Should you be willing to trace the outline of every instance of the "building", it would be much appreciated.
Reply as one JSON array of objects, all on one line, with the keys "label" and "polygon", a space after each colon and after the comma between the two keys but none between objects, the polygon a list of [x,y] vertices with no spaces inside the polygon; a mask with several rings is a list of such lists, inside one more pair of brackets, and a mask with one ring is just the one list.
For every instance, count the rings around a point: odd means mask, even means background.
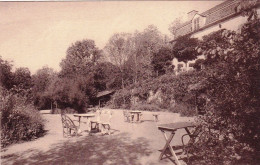
[{"label": "building", "polygon": [[[246,8],[252,8],[256,9],[258,16],[260,15],[260,1],[256,0],[247,1],[235,0],[227,0],[212,8],[204,12],[200,13],[195,10],[188,12],[188,20],[184,23],[179,26],[176,30],[175,38],[178,38],[180,36],[189,35],[195,38],[202,39],[203,36],[215,31],[222,29],[234,30],[235,31],[239,30],[246,21],[247,21],[248,17],[243,16],[241,11]],[[196,60],[190,61],[181,69],[177,66],[181,63],[176,59],[173,60],[173,65],[175,65],[176,71],[181,70],[188,70],[192,69],[191,65],[193,65]],[[200,59],[204,59],[206,57],[199,56]],[[175,41],[173,40],[171,43]]]}]

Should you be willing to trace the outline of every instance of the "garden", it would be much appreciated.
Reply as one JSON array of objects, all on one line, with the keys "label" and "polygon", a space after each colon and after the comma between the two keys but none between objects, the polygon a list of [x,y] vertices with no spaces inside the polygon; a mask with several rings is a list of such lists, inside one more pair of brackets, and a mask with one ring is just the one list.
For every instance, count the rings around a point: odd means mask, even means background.
[{"label": "garden", "polygon": [[[46,134],[46,123],[49,119],[38,111],[52,108],[53,115],[63,112],[70,113],[87,113],[91,107],[98,106],[97,93],[108,90],[116,91],[109,101],[105,103],[105,108],[112,109],[127,109],[166,113],[180,113],[179,117],[173,117],[177,120],[190,117],[201,127],[203,133],[195,144],[187,147],[188,152],[192,154],[195,159],[188,164],[258,164],[260,160],[259,156],[260,104],[260,19],[253,16],[238,32],[223,29],[204,36],[202,40],[195,39],[188,36],[179,37],[173,44],[164,43],[164,38],[155,26],[148,26],[144,31],[132,34],[126,33],[117,33],[112,36],[103,50],[96,47],[94,41],[88,39],[75,42],[67,49],[66,58],[61,61],[61,72],[56,72],[48,67],[44,67],[32,75],[28,68],[19,68],[13,71],[11,62],[0,58],[0,70],[1,144],[1,148],[7,148],[17,143],[44,138]],[[68,156],[74,152],[73,146],[80,150],[80,143],[87,147],[91,144],[96,142],[100,144],[105,142],[126,147],[122,152],[127,155],[128,152],[137,152],[133,144],[141,146],[140,152],[130,155],[126,159],[120,159],[115,163],[139,164],[133,160],[138,160],[140,155],[152,157],[154,146],[148,149],[144,144],[150,141],[141,137],[137,140],[129,140],[125,134],[116,134],[115,137],[109,138],[97,137],[99,139],[82,137],[78,139],[79,143],[73,143],[73,139],[69,141],[68,146],[62,144],[58,147],[61,151],[51,150],[50,155],[40,152],[32,159],[37,159],[41,156],[47,158],[53,153],[64,153]],[[174,57],[184,62],[195,59],[202,54],[206,57],[205,60],[197,60],[193,70],[176,74],[171,63]],[[113,146],[108,145],[112,154],[102,153],[104,157],[113,162],[101,162],[102,158],[98,158],[99,163],[113,164],[117,160],[110,156],[121,154],[116,151],[112,152]],[[100,152],[105,146],[100,145],[92,150],[81,149],[85,152]],[[148,128],[153,131],[152,125],[142,123],[144,127],[139,131],[144,131]],[[93,155],[87,155],[84,161],[89,161],[95,164]],[[77,162],[83,156],[81,152],[77,152],[77,157],[72,159]],[[110,57],[110,62],[105,60],[106,55]],[[19,164],[27,161],[19,159]],[[60,162],[68,159],[64,157]],[[51,117],[50,113],[47,117]],[[43,163],[51,163],[47,161]]]}]

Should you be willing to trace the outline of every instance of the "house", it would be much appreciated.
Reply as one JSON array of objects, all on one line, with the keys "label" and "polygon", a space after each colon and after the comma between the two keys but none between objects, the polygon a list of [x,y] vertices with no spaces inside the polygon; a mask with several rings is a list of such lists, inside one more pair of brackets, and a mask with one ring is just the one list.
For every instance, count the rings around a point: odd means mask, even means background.
[{"label": "house", "polygon": [[[226,29],[235,31],[239,30],[242,26],[247,20],[248,18],[243,16],[242,9],[248,8],[252,8],[256,9],[258,16],[260,15],[260,1],[256,0],[247,1],[235,0],[227,0],[204,12],[200,13],[195,10],[188,12],[188,20],[179,26],[176,30],[175,39],[181,36],[187,35],[191,35],[191,37],[195,38],[202,39],[203,36],[215,31],[222,29]],[[179,63],[176,64],[176,59],[173,60],[173,65],[175,65],[176,72],[178,73],[178,70],[190,70],[193,68],[189,66],[194,64],[196,60],[190,61],[183,67],[186,67],[181,69],[176,67]],[[206,57],[200,56],[198,57],[202,59]],[[172,44],[175,40],[170,41]]]}]

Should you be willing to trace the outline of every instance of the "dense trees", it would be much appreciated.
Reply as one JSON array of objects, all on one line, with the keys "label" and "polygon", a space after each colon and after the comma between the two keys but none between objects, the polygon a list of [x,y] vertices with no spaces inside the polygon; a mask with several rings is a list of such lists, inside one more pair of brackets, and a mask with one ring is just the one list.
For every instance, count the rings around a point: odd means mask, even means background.
[{"label": "dense trees", "polygon": [[190,36],[182,36],[180,37],[179,37],[174,41],[172,49],[174,56],[175,57],[179,60],[177,61],[182,61],[186,63],[186,65],[188,61],[196,59],[196,58],[198,55],[196,48],[198,46],[199,40],[195,38],[190,38]]},{"label": "dense trees", "polygon": [[198,164],[219,164],[223,163],[236,164],[239,162],[243,164],[257,164],[256,156],[259,149],[257,143],[259,140],[259,124],[260,90],[259,85],[260,67],[260,51],[259,46],[260,20],[256,19],[245,24],[242,28],[240,33],[224,30],[213,33],[206,37],[201,44],[202,51],[206,56],[206,60],[204,64],[206,68],[201,72],[205,72],[205,80],[203,81],[204,91],[209,101],[204,107],[206,114],[198,120],[203,127],[204,133],[199,142],[197,143],[199,150],[194,151],[197,156],[203,157],[203,161]]},{"label": "dense trees", "polygon": [[178,18],[176,18],[170,25],[168,29],[174,37],[174,38],[178,38],[176,36],[176,31],[180,26],[183,22],[182,20],[184,20],[180,17]]},{"label": "dense trees", "polygon": [[122,87],[133,83],[137,83],[139,81],[143,81],[152,77],[153,73],[153,68],[151,64],[152,62],[153,54],[159,52],[157,51],[165,45],[165,39],[155,26],[151,25],[141,32],[136,32],[133,34],[129,34],[123,33],[119,34],[115,34],[111,37],[104,50],[105,50],[111,62],[117,66],[118,66],[121,73]]},{"label": "dense trees", "polygon": [[155,72],[156,76],[159,76],[165,74],[167,70],[172,71],[174,70],[171,70],[175,68],[172,65],[173,56],[172,49],[168,47],[164,47],[160,49],[159,50],[159,51],[153,54],[152,63],[151,63]]},{"label": "dense trees", "polygon": [[84,40],[80,41],[77,41],[68,48],[67,51],[66,58],[61,61],[60,65],[62,69],[60,75],[60,76],[65,77],[73,77],[78,74],[88,74],[96,63],[101,59],[102,53],[95,45],[95,42],[92,40]]},{"label": "dense trees", "polygon": [[10,62],[7,61],[2,59],[1,55],[0,57],[0,85],[6,88],[6,89],[10,89],[12,87],[13,83],[12,84],[13,73],[11,72],[12,66],[10,63]]},{"label": "dense trees", "polygon": [[33,82],[32,92],[34,100],[34,105],[40,109],[50,109],[52,106],[52,102],[51,98],[46,96],[46,92],[48,88],[57,75],[57,73],[55,73],[53,69],[46,66],[41,69],[38,70],[32,77],[32,84]]}]

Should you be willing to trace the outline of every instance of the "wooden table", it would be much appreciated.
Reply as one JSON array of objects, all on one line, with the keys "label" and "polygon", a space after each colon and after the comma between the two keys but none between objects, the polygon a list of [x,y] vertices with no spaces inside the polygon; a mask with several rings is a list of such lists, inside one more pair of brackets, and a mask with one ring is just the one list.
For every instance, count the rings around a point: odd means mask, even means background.
[{"label": "wooden table", "polygon": [[[195,127],[194,123],[192,122],[175,122],[177,123],[173,123],[158,125],[158,129],[163,133],[166,143],[160,155],[159,160],[161,160],[166,153],[167,148],[169,148],[169,149],[177,164],[178,165],[180,165],[180,163],[171,145],[170,144],[174,136],[176,131],[179,129],[185,129],[188,134],[191,135],[191,134],[188,128],[191,127]],[[166,132],[170,132],[170,136],[168,138]]]},{"label": "wooden table", "polygon": [[[136,121],[139,122],[140,120],[140,116],[142,112],[140,111],[130,111],[132,119],[132,122],[135,114],[136,114],[137,118]],[[133,118],[132,116],[133,114]]]},{"label": "wooden table", "polygon": [[[88,128],[90,124],[89,118],[95,117],[95,114],[74,114],[75,117],[78,117],[79,122],[79,126],[80,128],[81,121],[81,117],[87,118],[87,124]],[[90,131],[90,128],[87,129]]]}]

